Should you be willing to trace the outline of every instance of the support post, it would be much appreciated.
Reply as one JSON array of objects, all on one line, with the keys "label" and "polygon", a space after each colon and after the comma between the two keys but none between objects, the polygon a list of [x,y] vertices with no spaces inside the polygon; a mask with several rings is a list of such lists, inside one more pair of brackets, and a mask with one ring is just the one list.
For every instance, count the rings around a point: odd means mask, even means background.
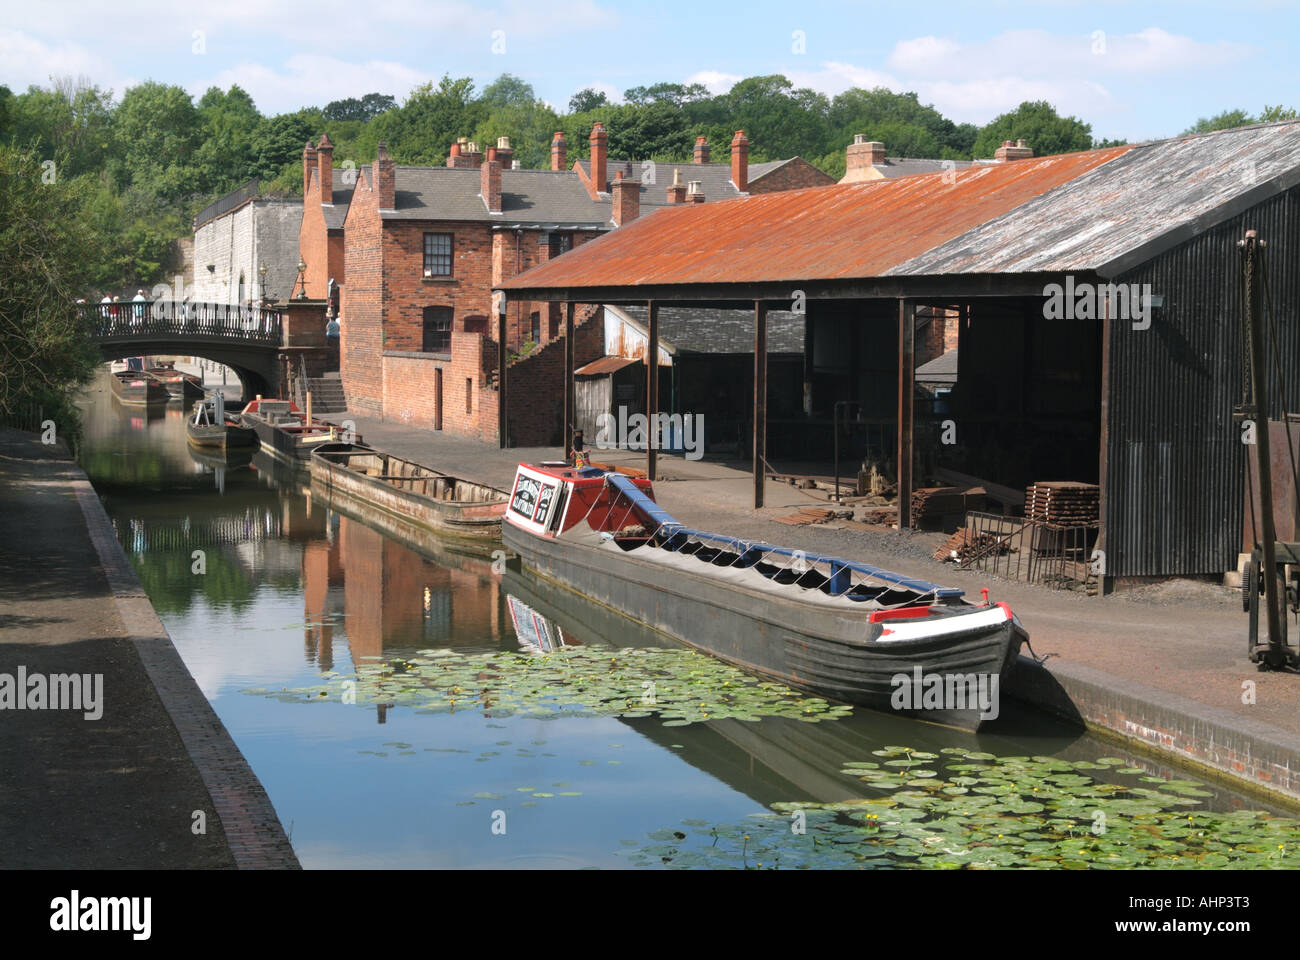
[{"label": "support post", "polygon": [[496,292],[497,307],[498,371],[498,425],[499,447],[504,450],[508,445],[507,429],[508,423],[507,384],[507,300],[503,291]]},{"label": "support post", "polygon": [[910,527],[910,507],[912,496],[912,483],[915,351],[915,302],[907,299],[899,299],[898,404],[897,472],[898,500],[898,530],[902,531]]},{"label": "support post", "polygon": [[574,327],[575,305],[571,300],[564,303],[565,314],[564,329],[565,344],[564,349],[564,417],[563,426],[565,459],[569,461],[573,448],[573,432],[575,424],[574,357]]},{"label": "support post", "polygon": [[767,304],[756,300],[754,306],[755,312],[753,398],[753,461],[754,509],[761,509],[764,504],[767,400]]},{"label": "support post", "polygon": [[659,420],[658,393],[658,353],[659,347],[658,324],[658,305],[656,301],[648,301],[648,338],[646,358],[647,374],[646,414],[647,418],[647,476],[652,482],[656,479],[657,449],[659,441],[657,429]]}]

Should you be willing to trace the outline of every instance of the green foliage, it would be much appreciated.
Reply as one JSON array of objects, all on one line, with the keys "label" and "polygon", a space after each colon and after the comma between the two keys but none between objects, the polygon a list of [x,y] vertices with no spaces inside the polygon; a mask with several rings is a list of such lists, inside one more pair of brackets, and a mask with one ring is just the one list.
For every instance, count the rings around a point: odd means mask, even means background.
[{"label": "green foliage", "polygon": [[396,100],[391,96],[371,92],[360,98],[348,98],[327,104],[322,113],[323,119],[330,122],[341,121],[367,122],[380,114],[397,108]]},{"label": "green foliage", "polygon": [[[0,193],[0,411],[8,412],[30,403],[40,403],[64,435],[75,435],[78,422],[73,399],[76,388],[89,381],[98,359],[74,300],[87,288],[87,265],[93,262],[92,240],[80,224],[86,183],[53,175],[35,152],[22,152],[0,144],[0,181],[6,185]],[[56,170],[62,155],[53,158]]]},{"label": "green foliage", "polygon": [[981,129],[973,145],[973,153],[976,158],[992,158],[997,148],[1006,140],[1025,139],[1037,157],[1086,150],[1092,148],[1091,126],[1074,117],[1061,117],[1047,101],[1026,101],[1013,111],[1001,115]]},{"label": "green foliage", "polygon": [[577,92],[570,98],[568,106],[569,114],[579,114],[591,111],[609,104],[606,94],[591,88],[583,88]]},{"label": "green foliage", "polygon": [[1295,108],[1288,108],[1281,105],[1270,106],[1266,105],[1258,116],[1253,116],[1243,109],[1230,109],[1213,116],[1200,118],[1196,123],[1181,133],[1185,136],[1241,127],[1261,123],[1270,123],[1296,119],[1300,114]]},{"label": "green foliage", "polygon": [[469,135],[489,114],[491,107],[474,97],[473,82],[468,78],[453,79],[445,74],[436,88],[427,83],[415,88],[401,107],[378,116],[372,123],[377,141],[386,141],[390,155],[399,163],[436,165],[445,162],[450,144],[460,137]]}]

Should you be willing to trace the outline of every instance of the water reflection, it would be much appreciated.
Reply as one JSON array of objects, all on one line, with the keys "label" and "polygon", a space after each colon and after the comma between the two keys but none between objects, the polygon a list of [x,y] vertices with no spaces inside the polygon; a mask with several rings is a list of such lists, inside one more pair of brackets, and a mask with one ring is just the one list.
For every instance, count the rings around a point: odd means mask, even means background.
[{"label": "water reflection", "polygon": [[[87,395],[84,463],[139,576],[185,662],[259,776],[307,867],[627,866],[616,851],[686,817],[733,824],[779,800],[837,801],[863,795],[867,785],[840,772],[845,761],[864,760],[883,745],[904,744],[924,750],[959,745],[1003,755],[1051,755],[1080,759],[1123,753],[1040,716],[1015,718],[974,735],[866,711],[816,723],[770,716],[668,726],[658,717],[493,715],[474,706],[451,713],[422,714],[403,704],[323,698],[314,703],[245,694],[249,689],[288,690],[336,682],[370,663],[396,674],[423,649],[562,656],[571,648],[676,647],[671,641],[590,601],[512,570],[495,574],[489,547],[470,554],[312,486],[309,475],[258,453],[250,459],[211,458],[187,448],[182,411],[125,411],[107,390]],[[1227,810],[1249,802],[1217,787],[1209,805]],[[492,813],[504,810],[511,825],[505,837],[491,832]],[[1178,776],[1177,769],[1142,758],[1151,775]],[[383,816],[375,816],[374,797],[385,797]],[[204,556],[203,573],[196,573],[196,550]]]}]

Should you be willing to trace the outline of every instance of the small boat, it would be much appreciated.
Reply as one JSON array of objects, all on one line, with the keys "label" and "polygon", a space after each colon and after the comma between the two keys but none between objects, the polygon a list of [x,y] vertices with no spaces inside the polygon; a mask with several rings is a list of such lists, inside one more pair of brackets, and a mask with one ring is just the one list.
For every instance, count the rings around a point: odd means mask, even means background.
[{"label": "small boat", "polygon": [[[240,413],[240,424],[255,431],[263,450],[276,459],[303,468],[309,467],[312,451],[322,444],[338,442],[343,432],[335,425],[312,418],[310,423],[293,401],[259,397],[247,404]],[[350,440],[360,443],[362,437],[354,434]]]},{"label": "small boat", "polygon": [[501,520],[506,508],[507,496],[503,490],[448,475],[424,465],[370,449],[360,444],[335,443],[318,448],[312,453],[311,468],[313,483],[324,487],[327,493],[342,493],[439,534],[458,537],[498,539],[501,534]]},{"label": "small boat", "polygon": [[146,368],[143,372],[159,381],[166,390],[171,399],[185,399],[204,396],[202,378],[176,370],[172,362],[158,362]]},{"label": "small boat", "polygon": [[519,464],[502,531],[503,543],[528,573],[587,597],[669,637],[765,677],[838,701],[973,730],[999,714],[998,698],[1027,635],[1007,603],[970,603],[963,592],[858,562],[687,528],[656,504],[650,480],[597,468],[549,462],[538,465]]},{"label": "small boat", "polygon": [[169,395],[165,387],[157,380],[144,374],[144,371],[127,370],[111,372],[110,385],[113,393],[122,404],[131,405],[162,404],[168,401]]},{"label": "small boat", "polygon": [[206,448],[229,449],[254,449],[260,442],[254,430],[243,425],[238,417],[224,412],[224,404],[219,404],[215,396],[194,405],[194,414],[186,422],[187,439],[190,445]]}]

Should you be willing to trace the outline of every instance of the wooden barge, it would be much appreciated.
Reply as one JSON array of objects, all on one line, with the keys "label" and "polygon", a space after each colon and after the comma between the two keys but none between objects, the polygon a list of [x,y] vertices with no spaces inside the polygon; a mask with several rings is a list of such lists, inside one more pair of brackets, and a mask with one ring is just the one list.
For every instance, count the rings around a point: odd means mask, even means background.
[{"label": "wooden barge", "polygon": [[1027,635],[1006,603],[968,603],[959,591],[858,562],[690,529],[679,523],[654,502],[651,481],[592,468],[520,464],[502,530],[503,542],[529,573],[587,597],[669,637],[765,677],[839,701],[972,730],[999,714],[997,698]]},{"label": "wooden barge", "polygon": [[161,383],[171,399],[180,400],[203,397],[204,391],[201,377],[177,371],[172,363],[157,363],[146,368],[143,372]]},{"label": "wooden barge", "polygon": [[312,485],[322,487],[327,495],[343,494],[417,526],[443,536],[482,540],[495,540],[501,536],[501,523],[508,497],[503,490],[451,476],[421,464],[354,444],[335,443],[320,447],[311,456]]},{"label": "wooden barge", "polygon": [[[339,442],[341,432],[335,425],[306,417],[293,401],[258,397],[247,404],[241,412],[239,422],[256,434],[262,449],[275,459],[302,468],[309,468],[313,450],[325,444]],[[362,440],[358,434],[352,438],[358,443]]]},{"label": "wooden barge", "polygon": [[165,404],[169,399],[169,395],[162,383],[142,371],[132,370],[111,372],[110,384],[112,392],[123,405]]},{"label": "wooden barge", "polygon": [[193,415],[186,421],[187,442],[193,446],[218,450],[255,448],[259,443],[258,434],[250,427],[244,426],[238,416],[224,413],[224,404],[219,404],[214,397],[195,405]]}]

